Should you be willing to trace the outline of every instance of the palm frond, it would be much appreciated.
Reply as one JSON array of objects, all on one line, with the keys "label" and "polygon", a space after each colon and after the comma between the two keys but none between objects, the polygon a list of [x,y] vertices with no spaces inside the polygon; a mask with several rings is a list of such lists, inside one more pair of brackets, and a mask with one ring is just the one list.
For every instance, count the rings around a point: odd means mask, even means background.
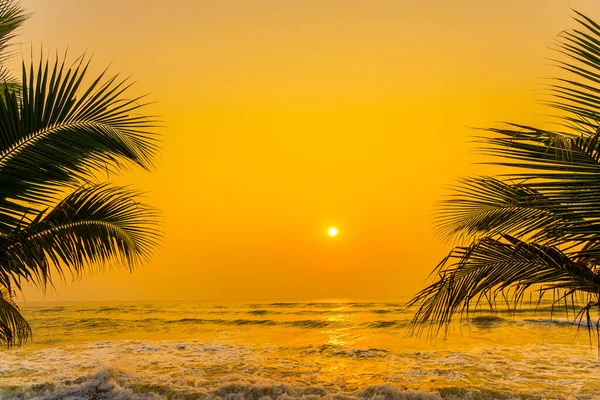
[{"label": "palm frond", "polygon": [[19,309],[12,299],[10,291],[8,288],[0,287],[0,346],[9,348],[16,345],[21,345],[32,337],[32,333],[31,328],[20,312]]},{"label": "palm frond", "polygon": [[33,282],[43,287],[52,281],[52,272],[54,271],[64,278],[66,272],[77,276],[90,269],[103,268],[108,265],[133,269],[152,255],[160,237],[157,227],[157,212],[136,200],[137,193],[126,188],[106,185],[92,185],[82,187],[66,197],[57,205],[46,212],[38,214],[32,221],[10,235],[4,237],[0,244],[0,284],[6,286],[13,285],[20,290],[22,280]]},{"label": "palm frond", "polygon": [[590,138],[586,138],[542,130],[515,124],[509,124],[510,128],[490,128],[486,130],[494,136],[479,138],[480,146],[479,150],[481,154],[504,160],[502,161],[494,160],[492,164],[526,170],[517,172],[511,171],[510,176],[515,178],[532,179],[548,179],[560,180],[562,184],[570,180],[587,179],[595,183],[593,179],[600,170],[598,159],[599,152],[598,133]]},{"label": "palm frond", "polygon": [[12,0],[4,0],[0,2],[0,97],[4,96],[6,91],[13,92],[17,91],[19,87],[19,83],[8,68],[4,64],[14,56],[14,51],[9,50],[11,46],[11,42],[15,37],[23,23],[29,16],[24,11],[21,2]]},{"label": "palm frond", "polygon": [[600,26],[590,18],[579,12],[575,11],[574,18],[580,28],[564,32],[558,45],[558,50],[564,59],[556,60],[557,66],[567,72],[569,77],[557,78],[551,86],[552,100],[546,102],[551,106],[567,114],[560,117],[564,120],[564,125],[583,135],[594,135],[600,122],[600,91],[598,87],[600,83]]},{"label": "palm frond", "polygon": [[12,55],[8,50],[10,46],[10,42],[16,37],[18,30],[29,17],[29,15],[25,13],[20,1],[10,0],[2,0],[0,3],[0,65],[7,61]]},{"label": "palm frond", "polygon": [[443,239],[475,239],[479,236],[494,236],[502,233],[520,237],[529,236],[538,241],[548,241],[561,236],[570,224],[580,221],[580,216],[548,195],[530,186],[525,182],[504,181],[493,177],[475,177],[461,180],[457,185],[453,186],[451,196],[444,201],[435,213],[438,232]]},{"label": "palm frond", "polygon": [[560,232],[555,231],[555,238],[562,238],[562,242],[600,240],[600,131],[588,137],[566,136],[524,127],[523,130],[501,129],[490,129],[495,136],[482,139],[485,154],[502,159],[491,163],[512,168],[503,176],[503,180],[518,181],[530,191],[538,192],[550,201],[543,205],[544,209],[568,221],[568,226],[564,226]]},{"label": "palm frond", "polygon": [[48,59],[41,59],[37,68],[32,62],[28,69],[23,63],[23,77],[20,95],[6,90],[4,98],[0,98],[0,129],[3,133],[0,137],[0,211],[0,233],[15,229],[18,222],[11,214],[3,211],[12,208],[15,204],[50,205],[63,190],[63,185],[79,185],[97,171],[121,169],[131,162],[147,169],[151,167],[158,147],[157,137],[153,130],[157,123],[155,119],[136,114],[144,105],[139,98],[128,99],[123,97],[130,85],[127,79],[120,79],[116,76],[108,79],[102,73],[88,87],[83,84],[89,63],[82,57],[69,68],[57,59],[51,64]]},{"label": "palm frond", "polygon": [[417,306],[417,310],[413,318],[413,329],[418,334],[425,328],[429,328],[429,334],[434,338],[443,328],[447,330],[455,316],[463,317],[469,313],[470,308],[475,307],[483,300],[493,311],[497,299],[500,294],[508,307],[517,306],[526,290],[533,287],[540,287],[544,290],[562,289],[566,292],[578,291],[588,293],[598,302],[598,289],[600,285],[600,277],[584,263],[575,261],[567,254],[553,247],[524,242],[507,234],[498,238],[486,237],[474,242],[469,246],[455,248],[436,268],[438,278],[435,282],[418,293],[409,303],[409,307]]},{"label": "palm frond", "polygon": [[90,183],[99,171],[116,172],[130,165],[150,169],[159,146],[154,129],[158,123],[156,118],[138,114],[146,106],[141,97],[127,98],[130,81],[117,76],[107,77],[106,71],[88,81],[89,58],[81,56],[70,66],[58,57],[52,61],[42,54],[38,63],[22,64],[22,81],[17,81],[3,64],[12,54],[8,48],[17,30],[27,17],[18,1],[0,0],[0,345],[9,347],[21,344],[31,337],[31,330],[12,299],[13,288],[21,291],[23,282],[31,282],[43,288],[53,284],[54,277],[78,276],[87,271],[114,266],[134,269],[152,255],[160,239],[156,211],[137,200],[139,193],[126,188]]}]

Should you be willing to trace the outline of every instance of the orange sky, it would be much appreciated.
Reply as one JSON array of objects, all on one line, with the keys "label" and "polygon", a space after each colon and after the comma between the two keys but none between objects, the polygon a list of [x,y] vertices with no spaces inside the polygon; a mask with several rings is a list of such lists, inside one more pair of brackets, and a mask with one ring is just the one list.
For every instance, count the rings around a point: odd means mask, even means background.
[{"label": "orange sky", "polygon": [[[149,192],[147,201],[163,210],[165,239],[154,261],[133,274],[114,270],[57,286],[57,293],[26,289],[25,300],[109,300],[383,298],[409,297],[422,287],[428,273],[451,247],[434,239],[430,214],[434,204],[456,178],[479,170],[469,163],[476,161],[468,144],[469,126],[489,126],[500,120],[539,124],[545,110],[534,103],[543,97],[541,77],[554,74],[544,57],[554,56],[549,49],[559,31],[573,26],[569,7],[599,16],[600,3],[591,0],[419,1],[391,0],[287,1],[116,0],[27,0],[24,5],[34,13],[19,36],[27,55],[31,46],[69,51],[73,57],[87,51],[94,54],[93,67],[95,74],[112,63],[111,70],[133,76],[138,81],[131,94],[149,93],[156,103],[148,111],[164,117],[164,150],[156,173],[131,172],[121,179]],[[338,225],[342,234],[333,240],[325,235],[328,225]]]}]

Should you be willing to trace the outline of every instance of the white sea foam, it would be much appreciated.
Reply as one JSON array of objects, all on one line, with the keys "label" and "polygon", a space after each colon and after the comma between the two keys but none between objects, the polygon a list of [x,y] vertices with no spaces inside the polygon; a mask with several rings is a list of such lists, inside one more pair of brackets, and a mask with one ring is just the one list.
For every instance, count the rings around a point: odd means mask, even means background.
[{"label": "white sea foam", "polygon": [[432,343],[422,339],[407,338],[405,329],[411,314],[399,311],[398,303],[309,303],[240,304],[157,303],[44,305],[23,307],[33,324],[36,343],[0,354],[0,399],[251,399],[255,400],[324,399],[452,399],[527,398],[594,398],[600,391],[600,363],[585,334],[576,339],[571,325],[544,321],[530,313],[522,313],[517,317],[484,316],[453,328],[448,339]]},{"label": "white sea foam", "polygon": [[306,386],[285,384],[253,383],[255,384],[237,383],[225,384],[210,390],[190,385],[183,387],[162,383],[136,383],[135,378],[109,369],[102,369],[92,375],[65,382],[54,384],[43,384],[20,387],[3,393],[3,399],[10,400],[147,400],[180,399],[235,400],[290,400],[295,399],[310,400],[333,399],[360,400],[414,400],[455,399],[486,399],[493,398],[495,392],[451,388],[440,391],[408,389],[388,384],[371,386],[350,392],[345,392],[336,387]]}]

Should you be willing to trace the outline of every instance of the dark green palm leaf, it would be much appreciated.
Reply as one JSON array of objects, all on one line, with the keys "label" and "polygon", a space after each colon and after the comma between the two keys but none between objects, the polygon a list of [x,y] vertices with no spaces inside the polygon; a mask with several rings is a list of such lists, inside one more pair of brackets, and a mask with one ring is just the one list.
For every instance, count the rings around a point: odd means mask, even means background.
[{"label": "dark green palm leaf", "polygon": [[575,261],[567,254],[560,251],[555,248],[534,243],[527,243],[504,234],[501,238],[486,237],[476,241],[467,247],[457,247],[436,268],[438,279],[412,299],[408,306],[417,306],[413,327],[417,333],[428,326],[430,335],[436,336],[443,328],[447,329],[455,315],[462,316],[469,313],[470,307],[477,307],[482,300],[493,310],[499,296],[511,307],[518,306],[526,289],[536,287],[546,290],[560,289],[566,292],[579,291],[588,293],[594,302],[598,302],[598,287],[600,287],[600,277],[584,263]]},{"label": "dark green palm leaf", "polygon": [[0,4],[0,97],[4,96],[6,91],[13,92],[19,89],[19,84],[10,71],[4,64],[14,55],[13,51],[9,50],[11,46],[10,42],[14,39],[19,28],[28,17],[24,12],[19,1],[2,1]]},{"label": "dark green palm leaf", "polygon": [[594,134],[600,121],[600,99],[599,95],[600,69],[600,26],[590,18],[574,10],[575,14],[575,19],[581,28],[565,32],[559,45],[559,52],[564,56],[565,60],[557,60],[557,65],[571,76],[556,79],[556,83],[550,87],[554,98],[547,104],[567,113],[562,117],[566,125],[581,134],[588,135]]},{"label": "dark green palm leaf", "polygon": [[0,295],[0,345],[10,346],[19,344],[31,337],[31,330],[12,300],[13,289],[20,290],[24,282],[31,282],[41,287],[52,284],[54,276],[64,277],[68,274],[76,277],[87,271],[112,266],[133,269],[151,256],[159,240],[155,210],[137,201],[138,193],[129,189],[88,183],[97,179],[99,171],[111,173],[134,164],[149,170],[158,147],[158,141],[153,129],[158,123],[154,118],[139,114],[144,106],[140,98],[130,98],[125,94],[131,85],[128,80],[116,76],[107,78],[103,73],[89,81],[87,77],[89,61],[82,57],[69,67],[57,57],[52,63],[42,55],[38,64],[22,65],[22,82],[13,80],[3,64],[10,55],[8,46],[17,29],[26,18],[19,3],[12,0],[0,0]]},{"label": "dark green palm leaf", "polygon": [[30,326],[21,314],[17,306],[13,301],[9,290],[5,288],[0,287],[0,346],[7,347],[11,347],[16,345],[20,345],[27,340],[31,338],[32,334]]},{"label": "dark green palm leaf", "polygon": [[576,20],[582,28],[563,34],[559,49],[565,59],[558,61],[558,66],[571,75],[556,80],[551,89],[553,97],[549,104],[564,113],[558,116],[568,131],[550,131],[517,124],[486,130],[489,135],[479,138],[483,154],[497,158],[490,163],[506,167],[506,174],[499,176],[466,179],[454,187],[452,196],[444,202],[437,213],[439,231],[443,237],[471,240],[471,244],[465,247],[457,247],[436,267],[437,280],[416,295],[409,305],[417,307],[413,321],[415,333],[428,326],[433,336],[447,328],[455,315],[461,316],[483,301],[493,309],[498,296],[508,305],[516,306],[526,290],[560,290],[563,296],[585,295],[587,303],[580,309],[579,318],[585,315],[591,328],[590,308],[600,305],[600,26],[584,15],[576,13]]},{"label": "dark green palm leaf", "polygon": [[580,216],[551,197],[529,186],[526,182],[516,183],[514,181],[506,182],[493,177],[477,177],[462,180],[459,184],[453,187],[451,196],[443,202],[435,214],[440,236],[445,239],[473,239],[481,235],[488,236],[504,233],[516,236],[531,236],[539,241],[548,241],[562,234],[569,225],[580,221]]},{"label": "dark green palm leaf", "polygon": [[105,80],[103,73],[87,87],[82,84],[89,64],[82,58],[70,68],[56,60],[51,66],[48,60],[41,61],[38,67],[23,68],[23,84],[19,95],[6,91],[4,99],[0,98],[0,129],[3,133],[0,137],[0,215],[0,232],[8,232],[14,229],[18,223],[16,218],[3,210],[13,208],[14,204],[51,205],[62,190],[62,185],[79,185],[99,170],[113,170],[124,167],[128,163],[134,163],[148,169],[152,164],[152,160],[158,148],[157,138],[151,129],[157,125],[154,119],[136,114],[140,107],[139,98],[127,99],[122,96],[130,85],[125,81],[114,77]]},{"label": "dark green palm leaf", "polygon": [[5,237],[0,245],[0,285],[20,289],[22,280],[34,282],[41,286],[51,281],[52,270],[63,276],[67,270],[76,276],[93,267],[100,268],[108,265],[125,267],[131,270],[152,255],[160,236],[156,223],[157,212],[142,203],[136,201],[137,193],[126,188],[103,185],[84,186],[64,198],[58,205],[32,219],[31,223]]}]

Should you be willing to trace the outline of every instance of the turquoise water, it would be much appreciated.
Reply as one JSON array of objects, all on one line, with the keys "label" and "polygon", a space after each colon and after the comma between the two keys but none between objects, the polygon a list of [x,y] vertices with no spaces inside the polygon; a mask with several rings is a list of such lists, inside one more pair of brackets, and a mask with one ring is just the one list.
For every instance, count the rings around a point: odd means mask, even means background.
[{"label": "turquoise water", "polygon": [[577,329],[568,321],[573,315],[557,314],[550,321],[547,315],[526,307],[514,316],[507,312],[492,316],[482,314],[453,327],[448,338],[434,343],[406,335],[411,314],[405,311],[401,302],[319,301],[315,302],[248,302],[226,303],[187,302],[119,303],[29,303],[21,307],[34,328],[34,341],[21,348],[0,353],[0,398],[7,399],[286,399],[298,398],[312,399],[547,398],[600,398],[600,364],[595,343],[591,347],[585,327],[577,338]]}]

